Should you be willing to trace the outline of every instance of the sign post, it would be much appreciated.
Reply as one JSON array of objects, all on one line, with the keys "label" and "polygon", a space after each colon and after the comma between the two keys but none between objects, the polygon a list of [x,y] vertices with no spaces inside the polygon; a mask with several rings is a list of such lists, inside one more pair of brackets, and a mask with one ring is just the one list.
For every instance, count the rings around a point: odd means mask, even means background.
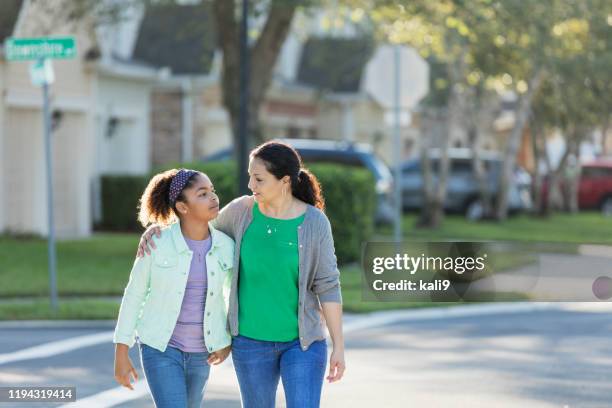
[{"label": "sign post", "polygon": [[76,43],[74,37],[62,37],[54,38],[47,37],[43,38],[10,38],[6,40],[5,47],[6,59],[10,61],[20,61],[33,60],[30,67],[31,84],[42,87],[43,101],[43,116],[46,170],[47,207],[48,223],[48,263],[50,296],[51,308],[55,314],[58,309],[58,303],[56,265],[56,257],[53,198],[52,155],[51,126],[51,120],[49,96],[49,85],[54,82],[54,74],[51,59],[70,59],[76,57]]}]

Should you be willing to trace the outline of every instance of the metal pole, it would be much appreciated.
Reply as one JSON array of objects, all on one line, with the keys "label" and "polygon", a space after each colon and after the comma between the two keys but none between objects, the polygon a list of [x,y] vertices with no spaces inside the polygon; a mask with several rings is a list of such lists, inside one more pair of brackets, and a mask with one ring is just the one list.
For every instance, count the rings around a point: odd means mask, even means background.
[{"label": "metal pole", "polygon": [[394,239],[397,244],[402,241],[402,207],[401,184],[401,163],[402,153],[400,122],[401,118],[401,84],[400,80],[401,62],[400,46],[396,44],[394,48],[394,111],[395,109],[394,122],[393,153],[394,169],[394,188],[395,204],[394,227]]},{"label": "metal pole", "polygon": [[248,137],[248,126],[249,114],[248,110],[249,90],[249,58],[248,35],[248,0],[242,0],[242,16],[240,36],[240,95],[239,118],[238,141],[238,154],[237,154],[239,178],[239,194],[243,195],[248,193],[248,181],[247,177],[248,167],[247,159]]},{"label": "metal pole", "polygon": [[48,258],[49,280],[51,306],[53,313],[57,313],[58,305],[58,300],[56,278],[56,252],[55,243],[54,216],[52,174],[52,159],[51,136],[51,120],[49,102],[49,84],[45,81],[42,86],[43,94],[43,110],[46,165],[47,204],[48,226]]}]

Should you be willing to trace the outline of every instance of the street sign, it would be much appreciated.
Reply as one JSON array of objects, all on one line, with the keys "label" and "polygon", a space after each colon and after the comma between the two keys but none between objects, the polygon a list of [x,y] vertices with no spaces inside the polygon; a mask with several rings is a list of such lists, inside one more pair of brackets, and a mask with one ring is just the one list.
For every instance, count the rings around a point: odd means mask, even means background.
[{"label": "street sign", "polygon": [[36,60],[45,58],[54,59],[70,59],[76,57],[76,42],[74,37],[43,37],[39,38],[8,38],[5,43],[5,51],[6,59],[10,61],[27,60]]},{"label": "street sign", "polygon": [[5,56],[8,61],[32,61],[29,72],[33,84],[42,87],[43,95],[43,114],[46,174],[47,200],[47,214],[49,231],[48,246],[49,283],[51,306],[53,313],[57,313],[58,305],[55,234],[53,200],[52,154],[51,125],[49,86],[54,80],[54,76],[51,59],[70,59],[76,57],[76,42],[74,37],[43,37],[41,38],[10,38],[5,41]]},{"label": "street sign", "polygon": [[38,86],[42,86],[45,84],[50,84],[54,82],[54,73],[51,60],[47,59],[41,59],[36,61],[31,62],[30,69],[30,78],[33,85]]}]

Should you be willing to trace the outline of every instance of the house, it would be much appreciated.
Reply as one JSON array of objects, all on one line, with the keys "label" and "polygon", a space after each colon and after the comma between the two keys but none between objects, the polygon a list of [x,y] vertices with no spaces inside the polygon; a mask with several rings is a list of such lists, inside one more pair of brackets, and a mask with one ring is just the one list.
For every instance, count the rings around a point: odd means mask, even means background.
[{"label": "house", "polygon": [[[9,0],[0,3],[0,14],[5,21],[0,38],[2,44],[7,37],[74,36],[78,45],[76,59],[53,61],[55,81],[50,88],[50,94],[53,123],[52,143],[53,181],[56,232],[59,237],[82,237],[90,235],[95,218],[100,216],[99,183],[100,176],[106,174],[144,174],[151,168],[149,128],[151,86],[157,79],[159,71],[155,68],[123,58],[116,46],[120,30],[97,29],[86,20],[73,24],[58,24],[45,7],[48,3]],[[0,179],[0,231],[44,235],[48,234],[47,219],[46,172],[44,149],[41,90],[30,83],[27,62],[8,62],[1,56],[0,61]]]}]

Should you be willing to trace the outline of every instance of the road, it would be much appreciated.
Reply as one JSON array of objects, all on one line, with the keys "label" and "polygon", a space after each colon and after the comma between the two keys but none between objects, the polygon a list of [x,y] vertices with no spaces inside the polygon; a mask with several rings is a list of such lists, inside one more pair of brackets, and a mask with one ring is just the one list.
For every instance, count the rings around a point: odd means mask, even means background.
[{"label": "road", "polygon": [[[324,385],[322,407],[534,407],[612,407],[612,309],[604,304],[535,304],[465,306],[453,309],[424,311],[414,310],[347,318],[346,348],[347,374],[341,383]],[[77,387],[77,403],[66,405],[73,407],[149,407],[153,405],[148,395],[136,348],[131,350],[131,355],[139,370],[140,380],[135,392],[118,388],[113,378],[113,351],[110,326],[90,327],[36,327],[0,324],[0,386],[73,385]],[[213,368],[204,406],[213,408],[240,407],[238,389],[232,365],[229,359],[223,366]],[[37,406],[41,404],[18,403],[16,407]],[[279,392],[279,407],[284,406]]]}]

